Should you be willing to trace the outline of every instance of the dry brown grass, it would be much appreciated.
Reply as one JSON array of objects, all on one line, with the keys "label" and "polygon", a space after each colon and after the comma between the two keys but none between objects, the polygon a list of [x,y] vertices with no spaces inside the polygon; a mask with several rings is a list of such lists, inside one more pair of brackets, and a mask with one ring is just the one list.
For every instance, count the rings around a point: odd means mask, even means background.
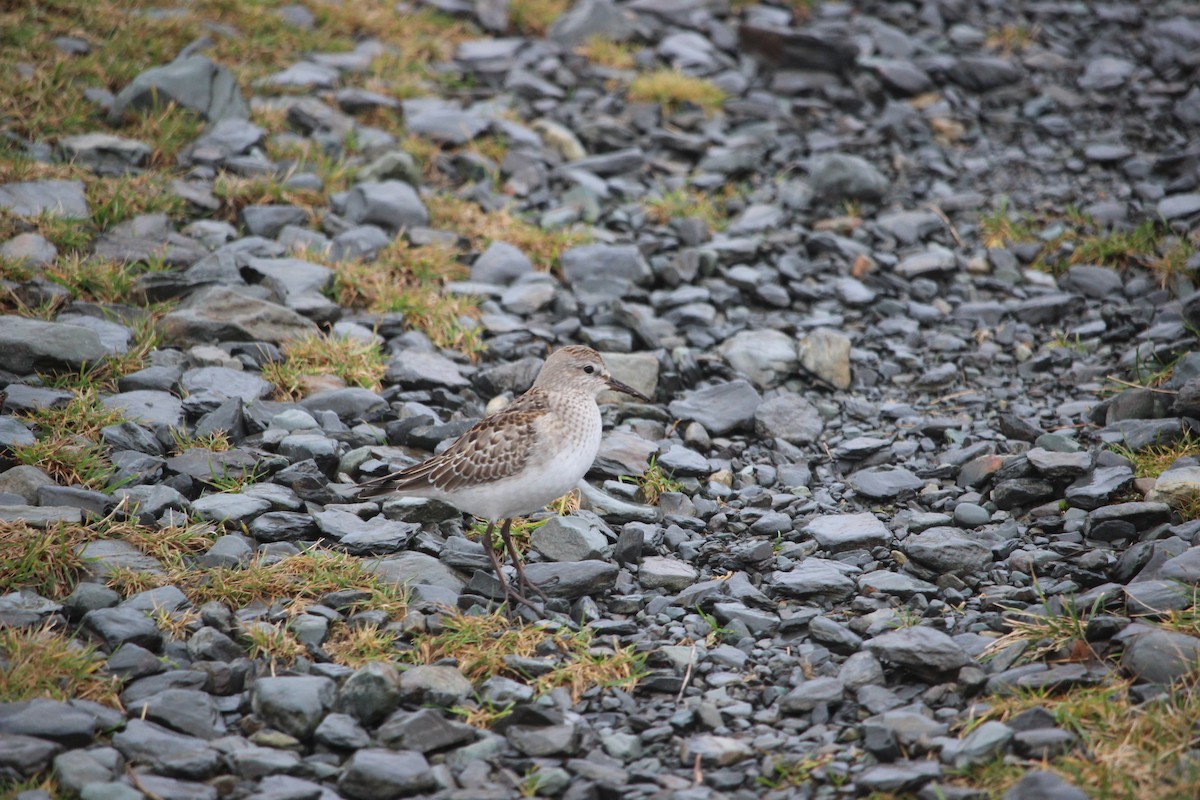
[{"label": "dry brown grass", "polygon": [[109,582],[121,591],[131,592],[169,583],[179,587],[195,605],[216,600],[232,607],[243,607],[255,602],[278,603],[301,610],[309,603],[331,592],[353,589],[365,591],[369,596],[361,607],[386,611],[395,618],[402,619],[406,612],[407,599],[403,589],[383,582],[368,567],[370,562],[342,553],[314,547],[279,560],[257,558],[244,568],[214,568],[199,572],[178,562],[169,564],[166,576],[125,571],[113,574]]},{"label": "dry brown grass", "polygon": [[92,647],[82,646],[60,632],[48,627],[38,629],[9,627],[0,630],[0,702],[17,702],[39,698],[48,698],[62,701],[74,699],[89,700],[119,709],[120,679],[103,673],[104,660]]},{"label": "dry brown grass", "polygon": [[153,529],[127,522],[121,522],[111,516],[100,521],[84,524],[55,523],[42,529],[32,527],[21,521],[0,522],[0,593],[30,587],[42,595],[54,598],[66,597],[74,588],[87,566],[76,550],[88,542],[103,538],[119,539],[164,562],[178,562],[183,555],[197,555],[210,547],[215,538],[208,526],[194,526]]},{"label": "dry brown grass", "polygon": [[569,688],[576,702],[589,688],[618,686],[631,691],[643,672],[644,658],[630,648],[595,646],[588,630],[575,633],[568,630],[555,631],[546,627],[517,624],[498,612],[488,615],[456,615],[445,618],[440,632],[415,635],[410,659],[415,662],[429,664],[448,658],[456,661],[461,672],[473,682],[494,675],[505,675],[522,681],[529,678],[506,662],[507,655],[525,658],[552,654],[557,662],[552,670],[529,682],[539,694],[561,686]]},{"label": "dry brown grass", "polygon": [[469,298],[444,294],[442,288],[445,282],[465,278],[468,272],[453,250],[438,246],[412,247],[397,239],[372,263],[353,261],[334,264],[335,280],[330,295],[340,306],[377,312],[402,312],[409,326],[424,331],[439,347],[451,347],[473,356],[482,350],[480,331],[470,320],[478,313],[474,301]]},{"label": "dry brown grass", "polygon": [[728,95],[719,87],[706,79],[689,76],[675,69],[663,68],[638,75],[631,83],[627,93],[630,101],[657,103],[670,111],[685,104],[695,106],[710,114],[717,111]]},{"label": "dry brown grass", "polygon": [[430,214],[432,226],[452,231],[470,240],[474,248],[481,250],[494,241],[504,241],[520,249],[543,270],[552,268],[564,250],[590,241],[590,236],[583,231],[567,229],[544,230],[504,209],[487,213],[477,203],[444,194],[427,197],[425,201]]},{"label": "dry brown grass", "polygon": [[598,65],[618,70],[630,70],[635,66],[637,53],[640,48],[634,45],[623,42],[617,42],[598,36],[593,36],[582,45],[577,48],[575,52]]},{"label": "dry brown grass", "polygon": [[335,662],[354,668],[358,668],[375,661],[389,661],[396,658],[399,634],[391,630],[381,630],[377,625],[365,625],[359,626],[341,625],[336,627],[323,649]]},{"label": "dry brown grass", "polygon": [[345,337],[322,335],[313,335],[287,342],[282,348],[283,361],[267,363],[262,370],[262,377],[277,387],[277,399],[297,401],[309,393],[313,378],[319,376],[334,376],[347,385],[356,386],[376,391],[380,389],[380,382],[386,371],[386,360],[376,343]]}]

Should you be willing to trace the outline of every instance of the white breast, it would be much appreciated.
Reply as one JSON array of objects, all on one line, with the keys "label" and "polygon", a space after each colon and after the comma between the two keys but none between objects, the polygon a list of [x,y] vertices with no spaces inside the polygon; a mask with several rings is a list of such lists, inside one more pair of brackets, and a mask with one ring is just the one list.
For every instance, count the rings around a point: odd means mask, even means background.
[{"label": "white breast", "polygon": [[538,432],[538,446],[521,474],[516,478],[497,481],[476,487],[456,498],[455,505],[467,512],[483,518],[495,520],[530,514],[571,491],[592,466],[598,452],[602,430],[602,424],[599,410],[592,398],[582,398],[587,402],[573,403],[557,411]]}]

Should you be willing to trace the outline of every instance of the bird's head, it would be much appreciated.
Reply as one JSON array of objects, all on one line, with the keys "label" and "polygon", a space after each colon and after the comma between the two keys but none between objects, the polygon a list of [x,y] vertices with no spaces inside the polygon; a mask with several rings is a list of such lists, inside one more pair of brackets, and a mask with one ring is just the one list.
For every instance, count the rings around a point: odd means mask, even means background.
[{"label": "bird's head", "polygon": [[619,391],[650,403],[649,398],[626,384],[612,378],[607,366],[598,352],[590,347],[573,345],[561,348],[550,355],[541,369],[533,386],[545,389],[568,388],[584,392],[594,397],[606,390]]}]

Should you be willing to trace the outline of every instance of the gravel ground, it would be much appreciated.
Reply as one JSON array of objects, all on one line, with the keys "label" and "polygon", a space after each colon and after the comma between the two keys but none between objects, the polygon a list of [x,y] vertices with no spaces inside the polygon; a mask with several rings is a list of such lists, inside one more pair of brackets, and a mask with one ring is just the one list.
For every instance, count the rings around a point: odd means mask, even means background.
[{"label": "gravel ground", "polygon": [[[210,36],[105,89],[88,88],[86,131],[68,135],[9,116],[1,194],[5,315],[0,317],[1,444],[0,777],[18,797],[302,800],[548,796],[568,798],[1186,798],[1200,790],[1200,741],[1141,726],[1156,707],[1198,714],[1188,683],[1200,654],[1194,587],[1200,584],[1199,296],[1192,285],[1200,204],[1200,17],[1189,3],[833,2],[795,8],[686,0],[581,0],[536,34],[527,2],[434,0],[438,14],[366,0],[354,50],[305,52],[248,80],[221,48],[267,22],[316,36],[349,8],[267,3],[211,26]],[[530,384],[548,350],[574,342],[602,350],[615,376],[654,397],[652,405],[610,398],[601,455],[579,494],[526,531],[528,574],[551,591],[545,614],[488,615],[497,587],[468,518],[430,501],[358,502],[353,483],[417,461]],[[445,25],[445,41],[414,84],[383,72],[412,13]],[[161,203],[108,225],[97,217],[150,197],[130,176],[163,176]],[[99,46],[87,22],[47,45],[68,61]],[[1124,722],[1107,729],[1064,708],[1100,695]],[[1121,761],[1107,749],[1126,739],[1164,742],[1165,752]],[[161,158],[165,120],[190,119],[172,159]],[[99,259],[129,280],[101,292]],[[167,22],[189,12],[165,8],[145,15]],[[330,353],[341,375],[311,367]],[[87,218],[94,235],[70,242]]]}]

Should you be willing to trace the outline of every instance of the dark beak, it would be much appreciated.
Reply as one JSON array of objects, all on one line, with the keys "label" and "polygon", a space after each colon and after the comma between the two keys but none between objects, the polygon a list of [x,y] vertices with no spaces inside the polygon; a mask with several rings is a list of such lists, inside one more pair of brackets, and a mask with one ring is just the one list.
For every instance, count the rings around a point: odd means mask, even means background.
[{"label": "dark beak", "polygon": [[614,391],[625,393],[648,403],[652,402],[651,399],[635,389],[615,379],[609,378],[607,382],[608,388]]}]

